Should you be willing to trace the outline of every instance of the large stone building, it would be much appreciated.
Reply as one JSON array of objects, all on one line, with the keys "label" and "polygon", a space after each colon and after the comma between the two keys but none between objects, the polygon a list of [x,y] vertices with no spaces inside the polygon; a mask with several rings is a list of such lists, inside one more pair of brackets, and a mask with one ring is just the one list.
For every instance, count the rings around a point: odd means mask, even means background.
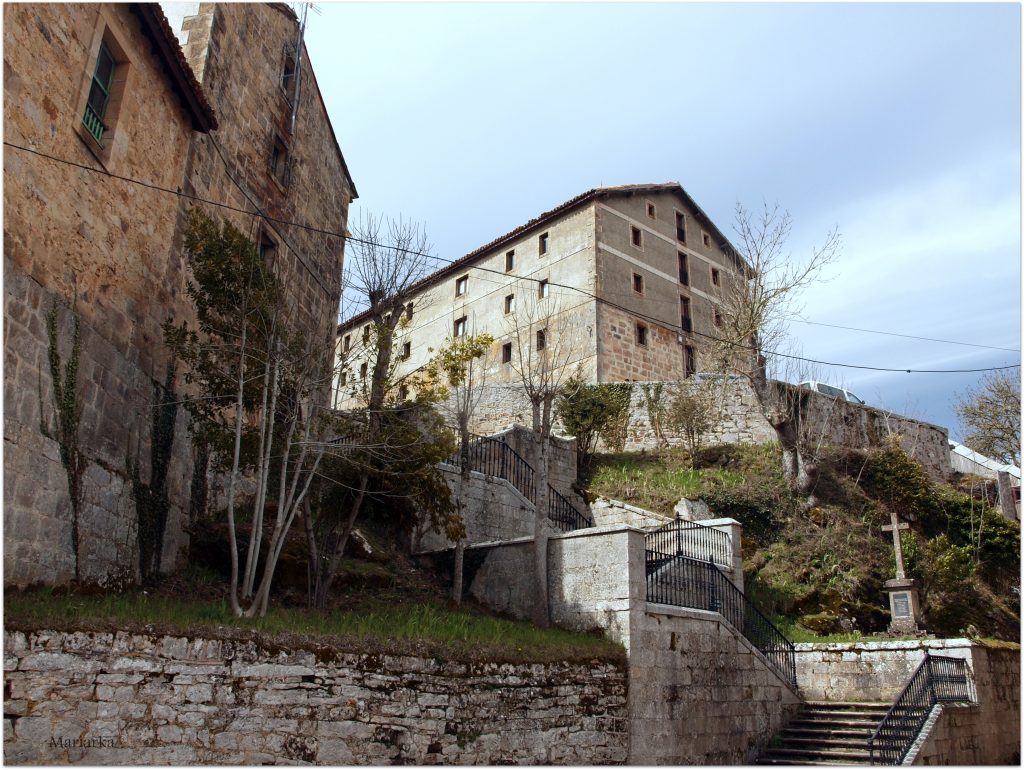
[{"label": "large stone building", "polygon": [[[573,354],[565,357],[574,368],[578,364],[588,382],[680,380],[698,370],[701,342],[713,334],[720,320],[715,302],[736,274],[738,253],[723,234],[678,183],[597,188],[577,196],[431,274],[413,287],[407,322],[400,326],[394,348],[401,359],[398,377],[422,367],[447,338],[486,331],[496,338],[490,358],[488,382],[494,384],[517,382],[516,362],[530,350],[558,347]],[[346,405],[365,380],[367,311],[340,324],[337,351],[342,365],[336,385],[338,406]]]},{"label": "large stone building", "polygon": [[[188,210],[195,206],[252,234],[289,289],[288,303],[312,334],[332,339],[339,299],[344,240],[284,222],[295,222],[342,234],[355,189],[335,139],[306,51],[301,49],[298,18],[286,5],[196,4],[184,23],[185,52],[158,4],[8,4],[4,6],[4,413],[4,577],[7,584],[138,579],[141,541],[157,546],[159,567],[170,570],[187,544],[191,513],[202,490],[184,410],[164,408],[163,417],[174,417],[170,435],[154,427],[154,407],[163,401],[170,362],[160,328],[165,321],[192,320],[181,237]],[[166,473],[166,519],[155,533],[140,527],[140,488],[159,484]]]}]

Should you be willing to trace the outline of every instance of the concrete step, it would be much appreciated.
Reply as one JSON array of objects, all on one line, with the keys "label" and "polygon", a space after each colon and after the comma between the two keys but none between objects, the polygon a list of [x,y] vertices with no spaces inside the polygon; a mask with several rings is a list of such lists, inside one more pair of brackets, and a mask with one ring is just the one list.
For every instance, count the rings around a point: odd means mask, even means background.
[{"label": "concrete step", "polygon": [[849,749],[858,751],[867,749],[867,736],[843,737],[826,737],[818,736],[810,737],[788,736],[783,733],[783,748],[788,749],[792,748],[813,750],[818,749]]},{"label": "concrete step", "polygon": [[762,753],[761,758],[766,759],[778,759],[804,761],[830,761],[851,764],[866,764],[870,762],[870,754],[866,747],[862,750],[852,749],[802,748],[791,748],[784,747],[768,749]]}]

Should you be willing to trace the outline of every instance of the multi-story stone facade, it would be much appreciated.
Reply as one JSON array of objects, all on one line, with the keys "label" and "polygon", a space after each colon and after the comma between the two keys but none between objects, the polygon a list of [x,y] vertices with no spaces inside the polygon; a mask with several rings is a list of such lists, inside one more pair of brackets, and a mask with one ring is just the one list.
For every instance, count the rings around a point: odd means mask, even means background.
[{"label": "multi-story stone facade", "polygon": [[[301,57],[301,87],[295,131],[281,138],[287,145],[288,173],[272,180],[277,127],[292,126],[279,95],[283,51],[299,42],[295,15],[284,5],[200,6],[186,25],[190,35],[187,59],[159,6],[152,4],[17,4],[4,7],[4,120],[4,279],[5,355],[4,580],[16,584],[139,579],[140,502],[144,487],[161,484],[153,469],[166,468],[166,487],[151,491],[166,498],[166,519],[147,542],[158,549],[161,569],[173,568],[187,542],[195,462],[184,409],[173,409],[164,389],[172,362],[162,340],[162,323],[195,320],[185,291],[187,278],[182,236],[188,208],[198,206],[214,217],[230,219],[259,238],[280,238],[276,265],[312,333],[332,333],[340,289],[343,241],[234,211],[230,207],[343,233],[353,188],[318,93],[308,56]],[[155,411],[174,426],[169,432],[155,429]]]},{"label": "multi-story stone facade", "polygon": [[[714,333],[718,298],[736,273],[736,249],[678,183],[594,188],[560,205],[421,280],[414,288],[394,345],[401,360],[398,377],[421,368],[446,339],[485,331],[495,338],[487,365],[490,384],[517,382],[517,361],[536,352],[542,330],[544,347],[572,353],[559,356],[571,368],[578,367],[588,382],[674,380],[683,379],[699,367],[701,341]],[[344,365],[336,384],[336,405],[345,407],[365,382],[367,354],[362,342],[370,314],[364,313],[345,321],[338,329],[338,360]]]}]

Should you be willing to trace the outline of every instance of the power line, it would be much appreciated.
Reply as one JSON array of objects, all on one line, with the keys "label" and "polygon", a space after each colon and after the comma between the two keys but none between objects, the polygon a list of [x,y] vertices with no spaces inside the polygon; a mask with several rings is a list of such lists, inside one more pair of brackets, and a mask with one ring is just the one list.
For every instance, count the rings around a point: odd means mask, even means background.
[{"label": "power line", "polygon": [[1020,353],[1020,349],[1016,349],[972,343],[917,336],[892,332],[859,328],[795,318],[794,321],[800,323],[854,331],[926,341],[965,346],[1010,352]]},{"label": "power line", "polygon": [[[92,167],[9,142],[4,140],[4,145],[61,163],[155,190],[252,216],[253,212],[220,202],[204,198]],[[1020,364],[972,369],[921,369],[880,367],[824,361],[772,351],[759,352],[803,362],[836,367],[885,372],[922,373],[946,374],[951,373],[977,373],[1020,368]],[[265,221],[297,227],[315,233],[342,238],[352,242],[374,245],[382,244],[343,233],[270,216],[262,212],[235,179],[228,173],[229,179],[238,187],[257,210],[257,214]],[[569,286],[548,281],[548,286],[577,292],[605,305],[678,332],[683,332],[682,326],[668,323],[649,315],[629,309],[574,286]],[[408,249],[410,254],[424,257],[450,265],[460,261]],[[468,264],[466,268],[506,276],[505,271]],[[688,333],[718,342],[726,342],[720,338],[692,330]],[[325,291],[323,284],[296,252],[299,261]],[[540,283],[541,279],[517,276],[517,279]],[[737,348],[756,351],[756,347],[734,344]],[[910,336],[886,332],[878,332],[895,336]],[[220,155],[219,146],[214,141],[214,146]],[[1014,352],[1020,351],[1001,348],[994,348]],[[287,245],[295,251],[293,247],[281,236]],[[226,164],[222,154],[220,159]],[[953,343],[968,345],[972,343]]]}]

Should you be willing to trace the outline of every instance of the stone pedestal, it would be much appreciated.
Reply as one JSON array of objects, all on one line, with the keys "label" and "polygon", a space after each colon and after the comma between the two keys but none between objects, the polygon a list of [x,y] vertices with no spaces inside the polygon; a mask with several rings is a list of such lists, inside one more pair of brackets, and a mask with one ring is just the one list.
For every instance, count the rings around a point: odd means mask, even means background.
[{"label": "stone pedestal", "polygon": [[920,630],[919,626],[923,621],[921,614],[918,592],[912,579],[902,578],[897,578],[885,582],[883,588],[888,595],[891,615],[892,619],[888,629],[889,633],[898,634],[917,634]]}]

